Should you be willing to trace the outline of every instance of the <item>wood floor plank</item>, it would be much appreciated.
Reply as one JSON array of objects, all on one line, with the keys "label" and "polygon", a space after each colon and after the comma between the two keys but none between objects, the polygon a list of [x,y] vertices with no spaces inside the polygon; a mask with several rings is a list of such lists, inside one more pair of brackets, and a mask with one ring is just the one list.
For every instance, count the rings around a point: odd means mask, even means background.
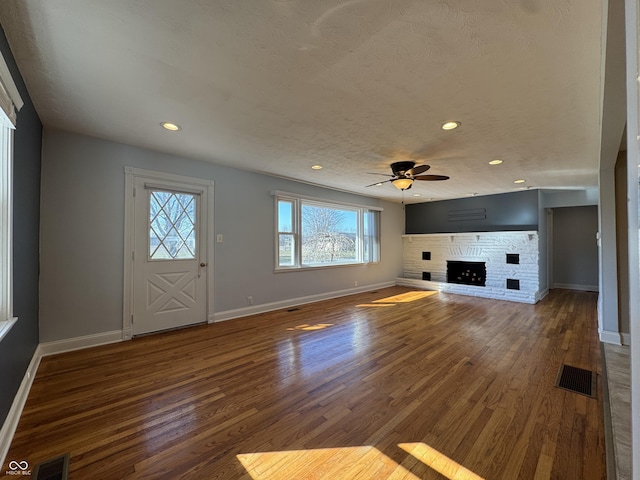
[{"label": "wood floor plank", "polygon": [[596,399],[555,388],[554,383],[561,363],[601,372],[595,293],[553,290],[542,302],[531,305],[393,287],[379,290],[220,323],[158,334],[110,345],[43,358],[6,460],[27,461],[32,465],[66,452],[70,453],[70,480],[169,479],[269,480],[299,478],[335,480],[361,478],[416,480],[456,478],[515,479],[601,479],[606,478],[601,384]]}]

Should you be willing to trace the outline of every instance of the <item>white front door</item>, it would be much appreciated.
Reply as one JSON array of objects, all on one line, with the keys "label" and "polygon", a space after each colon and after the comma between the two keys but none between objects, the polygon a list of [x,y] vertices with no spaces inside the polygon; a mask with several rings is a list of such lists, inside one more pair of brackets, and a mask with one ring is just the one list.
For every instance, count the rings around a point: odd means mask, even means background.
[{"label": "white front door", "polygon": [[133,294],[133,309],[132,326],[133,334],[137,335],[207,322],[206,232],[207,206],[206,189],[167,181],[158,181],[137,177],[135,181],[134,215]]}]

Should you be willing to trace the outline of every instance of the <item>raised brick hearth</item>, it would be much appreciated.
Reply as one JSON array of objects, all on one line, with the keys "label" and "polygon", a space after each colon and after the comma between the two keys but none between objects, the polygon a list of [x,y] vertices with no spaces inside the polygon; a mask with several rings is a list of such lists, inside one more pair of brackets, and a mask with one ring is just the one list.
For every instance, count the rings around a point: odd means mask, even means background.
[{"label": "raised brick hearth", "polygon": [[[403,235],[403,277],[397,279],[397,284],[460,294],[530,303],[536,303],[539,298],[539,255],[538,234],[535,230],[522,232],[497,232]],[[481,286],[447,283],[447,261],[486,262],[486,277],[485,286]]]}]

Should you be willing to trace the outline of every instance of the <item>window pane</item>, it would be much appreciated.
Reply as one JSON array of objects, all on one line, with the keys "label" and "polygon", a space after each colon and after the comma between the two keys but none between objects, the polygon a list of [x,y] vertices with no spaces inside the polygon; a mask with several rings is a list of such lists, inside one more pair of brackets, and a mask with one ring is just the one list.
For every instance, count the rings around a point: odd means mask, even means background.
[{"label": "window pane", "polygon": [[358,261],[356,244],[358,228],[357,211],[353,210],[333,208],[303,203],[302,208],[302,263],[312,265],[322,264],[353,263]]},{"label": "window pane", "polygon": [[279,244],[278,259],[279,266],[295,266],[295,240],[293,234],[279,234]]},{"label": "window pane", "polygon": [[196,250],[196,234],[195,230],[196,208],[196,195],[185,193],[177,193],[154,190],[150,190],[150,197],[149,257],[153,260],[182,259],[194,259]]},{"label": "window pane", "polygon": [[278,203],[278,232],[293,232],[293,202],[280,200]]},{"label": "window pane", "polygon": [[366,262],[379,262],[379,239],[378,234],[379,216],[379,212],[375,211],[367,211],[364,216],[364,245],[363,260]]}]

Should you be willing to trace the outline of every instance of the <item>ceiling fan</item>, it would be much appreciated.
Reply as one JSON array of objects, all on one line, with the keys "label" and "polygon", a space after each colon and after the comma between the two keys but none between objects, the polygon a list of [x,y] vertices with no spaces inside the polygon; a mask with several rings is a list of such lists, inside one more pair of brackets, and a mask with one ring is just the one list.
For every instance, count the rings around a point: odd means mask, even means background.
[{"label": "ceiling fan", "polygon": [[415,162],[411,161],[398,161],[400,162],[395,162],[390,165],[393,175],[384,175],[392,177],[392,178],[383,182],[377,182],[366,186],[368,187],[378,185],[382,183],[390,182],[397,188],[402,191],[410,189],[412,186],[414,181],[440,181],[449,179],[449,176],[439,175],[422,175],[422,173],[430,169],[430,165],[420,165],[416,166]]}]

